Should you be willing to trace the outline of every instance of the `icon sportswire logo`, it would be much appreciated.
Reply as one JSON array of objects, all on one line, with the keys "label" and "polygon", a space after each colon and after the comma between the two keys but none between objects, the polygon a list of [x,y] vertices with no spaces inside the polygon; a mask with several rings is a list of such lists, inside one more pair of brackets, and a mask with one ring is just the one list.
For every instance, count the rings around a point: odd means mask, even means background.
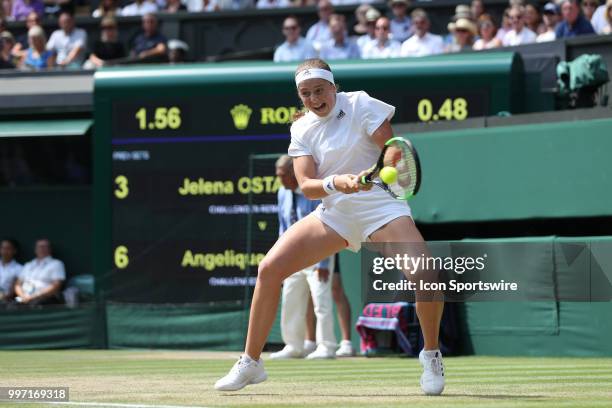
[{"label": "icon sportswire logo", "polygon": [[242,104],[238,104],[233,107],[230,112],[234,123],[234,125],[237,129],[242,130],[246,129],[248,127],[249,121],[252,111],[252,110],[248,105]]}]

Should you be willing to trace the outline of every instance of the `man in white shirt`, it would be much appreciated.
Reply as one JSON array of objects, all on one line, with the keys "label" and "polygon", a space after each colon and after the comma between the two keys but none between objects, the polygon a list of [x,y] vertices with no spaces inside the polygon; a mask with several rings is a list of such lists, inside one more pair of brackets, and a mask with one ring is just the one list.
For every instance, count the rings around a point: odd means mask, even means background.
[{"label": "man in white shirt", "polygon": [[440,36],[429,33],[430,23],[427,13],[421,9],[415,9],[411,15],[414,28],[415,34],[404,42],[401,47],[400,55],[403,57],[419,57],[438,54],[442,53],[444,48],[444,39]]},{"label": "man in white shirt", "polygon": [[49,239],[41,239],[36,242],[35,249],[36,258],[25,264],[18,277],[17,283],[15,285],[16,300],[20,303],[25,304],[37,304],[56,303],[60,300],[58,296],[65,278],[65,268],[63,262],[51,256],[51,245]]},{"label": "man in white shirt", "polygon": [[306,34],[306,38],[318,52],[323,44],[333,38],[332,37],[329,27],[329,20],[334,11],[332,4],[327,0],[320,0],[317,5],[318,11],[319,21],[310,27]]},{"label": "man in white shirt", "polygon": [[560,16],[559,15],[559,9],[553,2],[545,3],[542,14],[543,18],[544,25],[546,26],[546,31],[538,35],[535,42],[542,42],[553,41],[556,39],[555,30],[557,24],[558,24]]},{"label": "man in white shirt", "polygon": [[390,20],[386,17],[380,17],[375,23],[376,40],[367,44],[363,51],[362,58],[367,59],[375,59],[399,57],[401,47],[401,43],[395,40],[389,38],[390,28]]},{"label": "man in white shirt", "polygon": [[149,13],[154,13],[158,12],[158,7],[155,2],[151,2],[147,0],[136,0],[135,2],[128,5],[123,8],[121,12],[121,16],[142,16]]},{"label": "man in white shirt", "polygon": [[512,29],[503,37],[502,44],[505,46],[514,46],[531,43],[535,42],[537,37],[536,34],[525,26],[524,17],[524,6],[513,6],[509,13],[509,17]]},{"label": "man in white shirt", "polygon": [[347,38],[346,20],[344,16],[339,14],[333,14],[330,18],[329,26],[333,38],[322,45],[319,55],[323,60],[346,59],[358,59],[362,56],[356,43]]},{"label": "man in white shirt", "polygon": [[59,21],[59,29],[53,32],[47,44],[46,49],[56,52],[56,61],[58,66],[63,67],[80,68],[84,60],[87,42],[87,33],[82,29],[75,27],[74,17],[70,11],[64,11],[60,14]]},{"label": "man in white shirt", "polygon": [[376,37],[375,28],[377,20],[380,18],[381,14],[376,8],[370,7],[365,14],[365,23],[366,33],[358,37],[357,42],[356,40],[357,45],[360,49],[362,56],[366,46],[371,42],[376,42]]},{"label": "man in white shirt", "polygon": [[594,29],[597,34],[605,34],[604,29],[608,26],[608,22],[606,18],[607,1],[605,3],[599,6],[595,11],[590,21]]},{"label": "man in white shirt", "polygon": [[277,48],[274,54],[274,62],[282,62],[303,61],[303,60],[316,57],[317,53],[309,41],[300,36],[301,32],[301,27],[296,17],[287,17],[283,23],[283,34],[285,37],[286,41]]},{"label": "man in white shirt", "polygon": [[22,265],[18,263],[14,260],[17,250],[17,245],[13,240],[5,239],[0,242],[0,303],[8,301],[12,299],[14,294],[14,285],[22,269]]},{"label": "man in white shirt", "polygon": [[412,24],[411,20],[407,15],[407,11],[410,4],[409,0],[391,0],[389,5],[392,10],[393,16],[390,27],[391,38],[401,43],[407,39],[412,35]]}]

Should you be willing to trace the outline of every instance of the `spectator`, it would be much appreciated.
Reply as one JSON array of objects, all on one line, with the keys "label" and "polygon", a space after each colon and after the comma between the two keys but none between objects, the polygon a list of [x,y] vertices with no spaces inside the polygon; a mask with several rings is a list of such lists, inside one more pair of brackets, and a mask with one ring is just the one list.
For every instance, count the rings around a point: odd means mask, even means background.
[{"label": "spectator", "polygon": [[187,8],[189,12],[209,12],[221,10],[219,4],[217,0],[187,0]]},{"label": "spectator", "polygon": [[606,24],[602,30],[603,35],[604,34],[611,34],[612,32],[612,0],[608,0],[606,4],[605,15],[607,24]]},{"label": "spectator", "polygon": [[359,47],[347,37],[347,31],[345,17],[342,15],[334,14],[330,17],[329,26],[332,37],[333,38],[322,45],[319,55],[323,60],[345,59],[358,59],[361,57]]},{"label": "spectator", "polygon": [[591,21],[596,10],[599,6],[599,1],[597,0],[582,0],[581,5],[582,12],[585,17],[589,22]]},{"label": "spectator", "polygon": [[446,50],[448,52],[458,52],[472,49],[477,30],[476,26],[469,18],[459,18],[455,23],[451,23],[448,25],[448,29],[453,35],[453,43],[448,46]]},{"label": "spectator", "polygon": [[514,46],[532,43],[536,41],[536,34],[531,30],[525,27],[524,12],[524,8],[521,6],[515,6],[510,9],[509,17],[513,28],[505,35],[502,41],[504,46]]},{"label": "spectator", "polygon": [[35,250],[36,258],[30,262],[26,263],[18,277],[15,287],[16,299],[19,303],[32,305],[41,304],[59,303],[60,299],[59,296],[62,285],[65,279],[65,270],[63,262],[52,257],[51,245],[49,239],[41,239],[36,242]]},{"label": "spectator", "polygon": [[307,32],[306,39],[310,42],[317,52],[321,49],[322,44],[333,38],[332,37],[329,27],[329,19],[334,11],[332,4],[327,0],[319,0],[317,7],[318,7],[318,11],[319,21],[309,28]]},{"label": "spectator", "polygon": [[442,37],[429,32],[430,22],[427,13],[421,9],[415,9],[411,14],[411,18],[415,33],[401,45],[400,55],[404,57],[419,57],[438,54],[442,53],[444,50],[444,41]]},{"label": "spectator", "polygon": [[218,5],[221,10],[240,10],[249,8],[253,7],[253,0],[218,0]]},{"label": "spectator", "polygon": [[607,12],[606,10],[610,0],[608,0],[605,4],[598,7],[595,12],[590,22],[597,33],[602,34],[604,33],[604,29],[608,23],[607,20]]},{"label": "spectator", "polygon": [[554,41],[556,37],[555,36],[555,28],[559,21],[559,9],[554,3],[550,2],[546,3],[543,9],[543,19],[546,31],[536,37],[536,42]]},{"label": "spectator", "polygon": [[84,60],[87,41],[87,33],[82,29],[75,27],[74,17],[72,13],[68,11],[64,11],[60,14],[59,21],[60,29],[53,32],[47,44],[47,49],[55,52],[57,65],[61,67],[80,68]]},{"label": "spectator", "polygon": [[376,39],[367,43],[362,52],[362,58],[367,59],[390,58],[399,57],[402,45],[400,42],[390,38],[390,20],[386,17],[380,17],[375,24]]},{"label": "spectator", "polygon": [[187,11],[187,7],[181,3],[181,0],[167,0],[166,6],[164,10],[164,12],[169,13],[175,13],[185,11]]},{"label": "spectator", "polygon": [[475,21],[479,21],[480,18],[485,12],[483,1],[484,0],[472,0],[470,9],[471,11],[471,18]]},{"label": "spectator", "polygon": [[89,69],[94,69],[108,64],[108,62],[126,57],[126,51],[124,45],[119,41],[117,23],[113,17],[108,16],[103,18],[100,25],[101,31],[100,39],[95,41],[92,52],[88,60],[84,65],[84,68]]},{"label": "spectator", "polygon": [[188,44],[183,41],[177,39],[173,39],[168,42],[168,59],[171,64],[182,63],[186,61],[187,53],[189,52],[189,48]]},{"label": "spectator", "polygon": [[502,43],[500,39],[496,37],[496,29],[495,24],[492,18],[489,14],[482,14],[479,19],[478,23],[480,38],[474,42],[473,50],[480,50],[501,47]]},{"label": "spectator", "polygon": [[257,9],[263,9],[282,8],[291,7],[292,5],[289,0],[258,0],[256,6]]},{"label": "spectator", "polygon": [[16,262],[15,257],[17,253],[17,244],[14,240],[4,239],[0,243],[0,303],[3,303],[12,300],[14,296],[14,289],[15,283],[22,269],[22,265]]},{"label": "spectator", "polygon": [[367,32],[366,15],[367,11],[373,8],[368,4],[361,4],[355,11],[355,18],[358,23],[354,25],[353,30],[356,34],[361,35],[365,34]]},{"label": "spectator", "polygon": [[290,16],[284,20],[282,30],[286,40],[276,50],[273,58],[274,62],[281,62],[302,61],[310,58],[314,58],[318,55],[309,41],[301,36],[301,27],[296,17]]},{"label": "spectator", "polygon": [[555,33],[557,39],[572,37],[588,34],[594,34],[595,32],[590,22],[580,13],[580,9],[576,0],[562,0],[561,7],[562,21],[557,25]]},{"label": "spectator", "polygon": [[375,28],[377,21],[380,17],[380,13],[377,9],[370,7],[367,11],[365,16],[366,18],[366,34],[362,35],[357,39],[356,43],[360,50],[362,55],[368,43],[375,41],[377,37],[376,38]]},{"label": "spectator", "polygon": [[[446,27],[454,27],[454,25],[458,19],[463,18],[473,21],[472,18],[472,12],[470,6],[464,4],[460,4],[455,7],[455,14],[451,17],[450,24]],[[449,46],[454,43],[455,39],[454,35],[449,28],[449,33],[444,39],[445,44],[448,44]]]},{"label": "spectator", "polygon": [[46,36],[43,30],[40,26],[34,26],[28,30],[29,47],[24,54],[23,57],[22,67],[32,70],[39,70],[54,67],[56,62],[56,57],[54,51],[46,49],[45,45],[46,41]]},{"label": "spectator", "polygon": [[525,26],[535,33],[537,37],[537,35],[542,33],[547,30],[542,22],[542,18],[535,4],[529,3],[524,7],[524,16]]},{"label": "spectator", "polygon": [[158,11],[158,7],[155,2],[151,2],[147,0],[136,0],[135,2],[128,5],[123,8],[121,12],[121,16],[143,16],[146,14],[156,13]]},{"label": "spectator", "polygon": [[34,12],[41,16],[43,15],[44,11],[44,4],[42,0],[13,0],[11,15],[14,20],[18,21],[25,20],[30,12]]},{"label": "spectator", "polygon": [[0,49],[0,59],[5,62],[6,68],[13,68],[17,66],[18,61],[18,57],[12,51],[15,45],[15,40],[12,34],[8,31],[4,31],[0,33],[0,42],[1,40]]},{"label": "spectator", "polygon": [[117,0],[101,0],[98,7],[92,12],[92,17],[97,18],[109,17],[113,17],[121,15],[121,9],[117,4]]},{"label": "spectator", "polygon": [[389,5],[392,11],[393,17],[391,20],[391,26],[390,30],[391,38],[402,43],[412,35],[412,23],[410,19],[407,15],[407,11],[410,4],[409,0],[390,0]]},{"label": "spectator", "polygon": [[13,52],[17,55],[21,56],[24,50],[25,50],[29,47],[29,43],[28,32],[32,27],[41,25],[41,19],[39,15],[35,11],[31,11],[26,18],[26,26],[28,31],[25,33],[17,37],[17,42],[14,48],[13,47]]},{"label": "spectator", "polygon": [[500,27],[497,31],[496,38],[503,42],[503,39],[507,33],[511,30],[512,30],[512,25],[509,14],[511,9],[512,8],[506,8],[502,16],[502,21]]},{"label": "spectator", "polygon": [[150,13],[148,13],[142,16],[142,26],[143,32],[137,36],[134,42],[132,52],[132,57],[136,58],[143,61],[148,60],[162,60],[166,58],[167,49],[166,45],[167,41],[166,37],[158,32],[158,22],[156,16]]},{"label": "spectator", "polygon": [[[307,359],[334,359],[337,345],[334,330],[333,308],[331,288],[332,284],[333,256],[306,268],[286,278],[283,283],[281,310],[281,332],[283,341],[286,345],[281,351],[271,354],[270,359],[304,358],[304,344],[306,328],[306,318],[309,292],[311,295],[317,320],[316,335],[318,346],[314,351],[306,356]],[[291,157],[284,155],[276,161],[276,173],[283,186],[278,190],[279,236],[286,232],[292,224],[307,216],[319,205],[320,201],[309,200],[300,191],[293,169],[293,161]]]},{"label": "spectator", "polygon": [[6,22],[0,11],[0,32],[3,32],[8,30],[6,26]]}]

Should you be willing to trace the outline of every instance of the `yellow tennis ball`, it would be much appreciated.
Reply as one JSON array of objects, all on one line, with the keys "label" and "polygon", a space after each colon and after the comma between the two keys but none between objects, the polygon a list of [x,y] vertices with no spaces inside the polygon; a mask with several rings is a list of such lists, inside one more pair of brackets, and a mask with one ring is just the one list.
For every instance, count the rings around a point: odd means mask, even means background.
[{"label": "yellow tennis ball", "polygon": [[388,166],[386,166],[381,169],[379,174],[380,178],[384,183],[388,184],[392,184],[396,182],[398,176],[398,172],[396,168]]}]

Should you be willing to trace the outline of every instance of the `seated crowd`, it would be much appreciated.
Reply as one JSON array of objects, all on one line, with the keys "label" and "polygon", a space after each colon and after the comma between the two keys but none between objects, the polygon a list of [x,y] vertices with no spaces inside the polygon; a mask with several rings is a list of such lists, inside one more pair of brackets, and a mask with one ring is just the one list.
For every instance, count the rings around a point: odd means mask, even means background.
[{"label": "seated crowd", "polygon": [[18,246],[15,240],[3,239],[0,243],[0,304],[17,305],[31,305],[54,304],[62,302],[61,292],[63,284],[66,279],[65,268],[63,262],[52,257],[52,248],[50,242],[47,238],[36,240],[34,251],[36,256],[33,260],[22,265],[16,261]]},{"label": "seated crowd", "polygon": [[[600,5],[598,0],[558,0],[542,5],[521,0],[511,0],[499,21],[486,10],[483,0],[472,0],[471,5],[458,5],[447,27],[448,33],[437,34],[430,32],[430,20],[426,11],[419,8],[410,11],[410,0],[389,0],[389,15],[382,15],[379,6],[366,3],[359,5],[355,12],[357,23],[349,33],[345,16],[334,13],[334,4],[358,4],[357,2],[317,0],[318,21],[307,30],[304,37],[298,18],[290,15],[283,21],[282,32],[286,41],[275,50],[274,61],[295,61],[316,56],[331,60],[336,59],[415,57],[468,50],[478,50],[548,41],[586,34],[608,34],[612,32],[612,0]],[[157,12],[213,11],[226,9],[295,7],[312,5],[314,0],[256,0],[139,0],[120,8],[117,0],[102,0],[92,13],[93,17],[100,18],[101,35],[89,50],[87,32],[75,26],[73,6],[60,6],[57,19],[59,27],[48,36],[41,22],[41,16],[54,8],[42,0],[2,0],[3,10],[0,14],[0,68],[14,68],[37,70],[56,67],[93,69],[105,65],[139,62],[184,62],[189,50],[188,44],[178,39],[169,41],[158,29]],[[120,40],[116,16],[131,16],[142,15],[142,31],[127,48]],[[8,31],[2,14],[14,20],[24,20],[28,29],[27,34],[16,38]],[[60,1],[53,0],[52,5],[64,4]]]}]

